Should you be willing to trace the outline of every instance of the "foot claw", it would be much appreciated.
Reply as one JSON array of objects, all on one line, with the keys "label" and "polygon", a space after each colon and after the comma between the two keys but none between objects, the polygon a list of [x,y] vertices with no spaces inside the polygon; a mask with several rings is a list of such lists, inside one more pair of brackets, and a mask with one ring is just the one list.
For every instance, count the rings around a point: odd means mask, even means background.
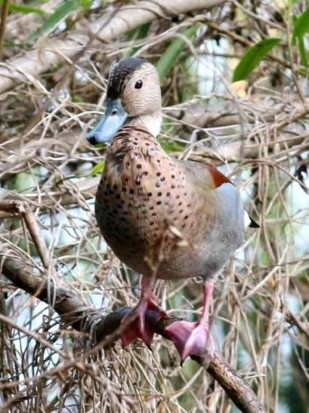
[{"label": "foot claw", "polygon": [[166,328],[166,331],[169,337],[173,342],[179,353],[181,358],[181,365],[189,357],[196,358],[203,361],[212,355],[214,351],[214,347],[212,339],[209,333],[209,327],[198,322],[176,321]]},{"label": "foot claw", "polygon": [[121,336],[122,346],[125,347],[132,343],[138,339],[141,339],[146,345],[149,349],[152,342],[155,331],[155,324],[166,314],[156,304],[154,300],[149,299],[144,301],[139,302],[137,306],[122,320],[121,327]]}]

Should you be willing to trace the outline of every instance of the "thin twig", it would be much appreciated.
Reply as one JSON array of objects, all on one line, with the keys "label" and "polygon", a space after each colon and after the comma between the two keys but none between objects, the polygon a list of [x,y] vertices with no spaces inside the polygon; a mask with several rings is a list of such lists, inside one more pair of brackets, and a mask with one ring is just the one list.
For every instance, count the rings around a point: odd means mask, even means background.
[{"label": "thin twig", "polygon": [[4,60],[3,59],[3,55],[4,39],[5,32],[6,26],[6,22],[9,10],[10,0],[4,0],[2,4],[1,11],[0,33],[0,61]]},{"label": "thin twig", "polygon": [[[81,308],[80,303],[80,298],[71,291],[61,288],[57,288],[52,282],[48,283],[43,277],[37,278],[31,271],[31,267],[27,266],[18,259],[10,257],[10,252],[8,249],[3,257],[2,255],[2,273],[18,287],[49,304],[48,298],[50,294],[50,289],[54,290],[53,295],[55,294],[54,308],[65,322],[67,325],[71,325],[78,330],[84,332],[91,334],[92,338],[102,346],[110,345],[112,341],[119,337],[119,329],[122,319],[131,310],[128,307],[118,310],[106,315],[90,307]],[[240,409],[243,413],[261,413],[266,412],[247,382],[239,376],[235,370],[216,352],[205,368],[209,374],[213,376],[221,385],[229,396]],[[155,329],[157,333],[167,338],[165,331],[166,327],[175,321],[174,317],[166,316],[157,320]],[[158,315],[151,311],[147,314],[148,322],[152,322],[158,319]],[[43,342],[41,337],[36,337],[32,332],[33,337],[39,339],[44,345],[50,344]],[[3,315],[0,319],[6,322],[6,318]],[[202,359],[197,361],[203,365]]]}]

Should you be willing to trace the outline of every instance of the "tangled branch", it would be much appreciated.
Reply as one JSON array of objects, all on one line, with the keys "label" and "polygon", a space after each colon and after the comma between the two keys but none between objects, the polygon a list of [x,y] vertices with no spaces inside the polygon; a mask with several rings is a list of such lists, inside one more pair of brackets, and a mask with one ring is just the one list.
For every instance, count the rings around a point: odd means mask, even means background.
[{"label": "tangled branch", "polygon": [[65,62],[73,64],[72,60],[85,49],[96,46],[116,38],[144,24],[155,20],[158,16],[169,19],[180,14],[211,8],[225,2],[225,0],[191,0],[189,3],[182,0],[156,0],[150,1],[144,0],[133,6],[131,5],[121,7],[116,10],[106,14],[90,24],[83,24],[74,31],[70,32],[68,36],[64,39],[50,40],[45,39],[37,48],[0,65],[0,94],[13,88],[18,84],[28,82],[37,84],[37,76],[58,64]]},{"label": "tangled branch", "polygon": [[[36,276],[33,269],[30,265],[26,265],[23,259],[12,257],[13,251],[5,248],[2,253],[1,266],[2,274],[11,281],[14,285],[46,303],[54,309],[60,316],[63,323],[81,332],[86,333],[90,336],[93,344],[100,344],[100,347],[107,347],[119,337],[120,324],[123,318],[131,309],[127,307],[116,310],[107,315],[103,315],[102,312],[91,307],[81,307],[81,299],[74,291],[70,290],[66,287],[59,287],[51,280],[47,280],[45,275]],[[206,370],[222,387],[240,410],[245,413],[252,413],[265,412],[263,407],[252,390],[249,385],[218,353],[215,353],[208,364],[204,366]],[[165,332],[166,327],[175,321],[175,317],[165,316],[156,323],[155,327],[156,333],[167,339],[167,335]],[[152,323],[157,319],[157,315],[152,312],[147,313],[148,322]],[[204,363],[200,360],[195,360],[202,364]]]}]

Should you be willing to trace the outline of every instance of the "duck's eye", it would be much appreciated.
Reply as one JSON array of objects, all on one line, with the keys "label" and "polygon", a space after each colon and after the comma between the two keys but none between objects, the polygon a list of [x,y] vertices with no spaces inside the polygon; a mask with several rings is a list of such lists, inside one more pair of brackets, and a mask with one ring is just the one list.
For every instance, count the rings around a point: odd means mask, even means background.
[{"label": "duck's eye", "polygon": [[142,80],[138,80],[137,82],[136,80],[135,87],[137,89],[138,89],[142,88],[143,84],[143,81]]}]

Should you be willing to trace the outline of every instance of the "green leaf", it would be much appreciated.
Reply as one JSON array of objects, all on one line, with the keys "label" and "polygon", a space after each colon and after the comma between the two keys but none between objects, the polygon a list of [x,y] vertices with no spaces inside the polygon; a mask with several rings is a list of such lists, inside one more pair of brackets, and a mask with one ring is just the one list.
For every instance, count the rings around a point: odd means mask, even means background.
[{"label": "green leaf", "polygon": [[184,146],[177,142],[173,140],[168,140],[164,139],[160,141],[162,147],[165,151],[169,153],[174,152],[183,152],[184,148]]},{"label": "green leaf", "polygon": [[307,9],[303,14],[297,17],[298,16],[293,16],[293,24],[294,28],[293,33],[293,45],[298,45],[300,55],[302,64],[304,67],[308,68],[309,63],[308,62],[308,52],[307,52],[305,44],[304,39],[305,34],[309,31],[309,9]]},{"label": "green leaf", "polygon": [[[150,24],[149,23],[145,23],[147,24],[144,24],[131,31],[127,34],[129,39],[133,41],[134,40],[143,39],[147,38],[148,32],[150,28]],[[125,55],[126,57],[130,57],[134,55],[140,48],[141,47],[134,47],[128,51]]]},{"label": "green leaf", "polygon": [[[176,62],[181,54],[186,45],[185,41],[179,38],[173,40],[161,57],[158,62],[156,66],[161,80],[165,78],[169,74],[170,70],[174,67]],[[182,34],[189,39],[193,38],[199,26],[196,24],[185,30]]]},{"label": "green leaf", "polygon": [[18,174],[17,173],[16,178],[14,184],[14,189],[15,189],[17,193],[22,193],[27,192],[32,190],[37,187],[36,186],[37,183],[35,179],[34,175],[28,172],[22,172]]},{"label": "green leaf", "polygon": [[268,38],[270,39],[265,39],[261,41],[252,47],[247,50],[247,51],[238,64],[234,71],[232,82],[246,79],[258,65],[263,59],[272,49],[276,45],[282,40],[278,38]]},{"label": "green leaf", "polygon": [[73,11],[79,6],[79,1],[77,0],[66,0],[62,5],[58,7],[52,15],[48,18],[44,24],[43,23],[42,30],[45,32],[47,32],[54,28]]},{"label": "green leaf", "polygon": [[92,3],[93,0],[80,0],[80,3],[82,7],[86,10],[87,10],[91,7]]},{"label": "green leaf", "polygon": [[91,175],[94,176],[101,174],[103,171],[105,166],[105,162],[103,161],[104,162],[100,162],[93,167],[91,171]]},{"label": "green leaf", "polygon": [[301,61],[304,67],[308,68],[309,67],[308,58],[308,53],[306,49],[305,43],[303,38],[298,38],[298,43],[301,59]]},{"label": "green leaf", "polygon": [[20,5],[10,4],[9,6],[9,10],[13,12],[25,14],[36,13],[34,14],[42,15],[46,14],[46,12],[40,9],[33,7],[25,5]]},{"label": "green leaf", "polygon": [[42,32],[44,33],[49,32],[56,28],[58,24],[68,16],[71,12],[76,10],[81,4],[80,0],[65,0],[48,18],[39,30],[35,32],[29,37],[28,41],[36,39]]},{"label": "green leaf", "polygon": [[85,99],[81,96],[79,95],[75,95],[72,97],[72,101],[76,103],[82,103],[84,100]]},{"label": "green leaf", "polygon": [[127,35],[130,40],[143,39],[146,37],[147,37],[150,26],[149,22],[144,24],[128,32]]},{"label": "green leaf", "polygon": [[297,19],[296,17],[296,21],[294,24],[294,28],[293,35],[294,39],[296,37],[300,39],[301,38],[303,38],[306,33],[309,32],[309,9],[308,7]]}]

